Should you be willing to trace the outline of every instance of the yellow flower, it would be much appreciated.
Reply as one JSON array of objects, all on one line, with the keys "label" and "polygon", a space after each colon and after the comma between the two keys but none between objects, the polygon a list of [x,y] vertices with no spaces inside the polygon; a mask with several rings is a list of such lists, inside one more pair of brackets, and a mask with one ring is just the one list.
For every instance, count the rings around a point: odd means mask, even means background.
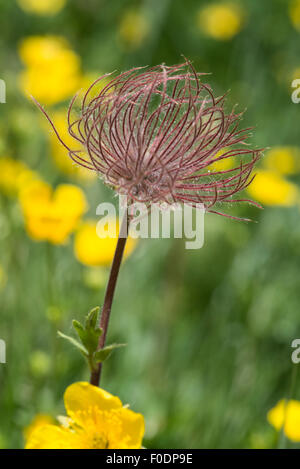
[{"label": "yellow flower", "polygon": [[263,161],[264,162],[264,166],[270,170],[276,171],[283,175],[289,175],[295,173],[300,167],[300,152],[299,148],[286,146],[287,147],[276,147],[268,151]]},{"label": "yellow flower", "polygon": [[[82,93],[85,93],[94,82],[104,75],[104,73],[100,72],[89,72],[85,74],[84,73],[81,80],[80,87],[82,89]],[[101,79],[89,92],[90,99],[91,98],[95,98],[105,86],[107,86],[110,82],[111,81],[109,75],[107,75],[107,76]],[[80,92],[79,95],[80,97]]]},{"label": "yellow flower", "polygon": [[54,192],[50,185],[42,181],[35,181],[23,189],[20,194],[20,202],[23,210],[27,232],[32,239],[39,241],[46,240],[54,244],[62,244],[66,242],[70,233],[74,231],[82,215],[87,209],[87,204],[85,196],[82,190],[78,186],[64,184],[59,185]]},{"label": "yellow flower", "polygon": [[295,28],[299,31],[300,31],[300,0],[291,0],[289,4],[289,15],[292,23]]},{"label": "yellow flower", "polygon": [[25,11],[30,13],[34,13],[40,15],[46,15],[44,16],[55,14],[61,10],[66,4],[66,0],[17,0],[20,7]]},{"label": "yellow flower", "polygon": [[54,104],[67,98],[74,94],[78,87],[81,79],[80,66],[80,58],[75,52],[71,50],[67,41],[62,38],[54,36],[34,36],[24,39],[21,43],[19,49],[20,56],[27,68],[20,74],[20,87],[25,94],[29,93],[44,104]]},{"label": "yellow flower", "polygon": [[64,398],[66,410],[69,418],[65,419],[65,425],[58,426],[52,425],[48,425],[39,428],[31,434],[26,443],[26,449],[137,449],[141,448],[144,431],[144,420],[142,415],[134,412],[127,407],[123,407],[119,398],[109,393],[86,382],[79,382],[73,384],[67,388]]},{"label": "yellow flower", "polygon": [[40,66],[49,67],[59,58],[62,51],[70,49],[67,41],[64,37],[56,36],[52,36],[31,36],[27,37],[20,42],[18,51],[21,59],[27,67],[38,67]]},{"label": "yellow flower", "polygon": [[25,440],[28,441],[32,434],[36,429],[46,425],[50,425],[55,423],[55,421],[50,415],[44,414],[37,414],[33,419],[30,424],[26,427],[25,426],[24,432],[23,430]]},{"label": "yellow flower", "polygon": [[267,205],[290,206],[294,205],[299,198],[299,194],[297,186],[281,177],[278,173],[265,170],[258,170],[256,175],[253,181],[247,189],[250,195],[259,202]]},{"label": "yellow flower", "polygon": [[[233,168],[236,166],[236,162],[234,157],[228,157],[214,162],[209,168],[210,170],[217,171],[225,171]],[[214,156],[214,159],[221,157],[222,155],[226,153],[230,149],[224,149],[220,151]]]},{"label": "yellow flower", "polygon": [[300,402],[295,400],[291,400],[287,402],[286,400],[281,400],[267,413],[267,418],[270,424],[278,431],[284,427],[284,432],[289,439],[295,442],[300,442]]},{"label": "yellow flower", "polygon": [[37,179],[38,175],[33,171],[29,169],[27,165],[23,162],[9,157],[2,157],[0,160],[0,191],[9,196],[16,196],[22,187],[32,180]]},{"label": "yellow flower", "polygon": [[[86,169],[75,164],[69,156],[66,149],[59,141],[54,133],[49,131],[48,122],[43,121],[45,130],[49,139],[51,152],[51,155],[56,165],[64,174],[75,177],[80,180],[88,180],[95,179],[97,176],[96,172],[93,172]],[[74,147],[74,139],[69,135],[65,111],[58,110],[52,113],[53,121],[59,134],[64,142],[72,148]]]},{"label": "yellow flower", "polygon": [[[117,236],[103,237],[99,237],[97,234],[97,221],[91,220],[81,224],[75,236],[74,247],[74,252],[77,259],[86,266],[101,266],[110,265],[113,259],[117,241]],[[126,243],[124,254],[125,258],[128,257],[133,250],[136,244],[136,240],[129,237]],[[116,231],[118,234],[119,225],[116,221]]]},{"label": "yellow flower", "polygon": [[205,7],[200,10],[197,17],[198,28],[206,35],[218,40],[229,40],[239,33],[243,24],[243,15],[241,10],[237,5],[229,3],[216,3]]},{"label": "yellow flower", "polygon": [[131,10],[124,15],[121,21],[119,31],[120,37],[127,47],[134,49],[140,46],[145,40],[149,33],[149,25],[147,19],[143,14],[137,11]]}]

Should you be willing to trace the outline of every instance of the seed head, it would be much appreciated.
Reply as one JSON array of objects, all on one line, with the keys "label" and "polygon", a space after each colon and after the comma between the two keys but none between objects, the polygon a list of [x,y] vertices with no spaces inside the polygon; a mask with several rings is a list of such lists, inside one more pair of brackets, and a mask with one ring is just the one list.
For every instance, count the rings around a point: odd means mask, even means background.
[{"label": "seed head", "polygon": [[[203,204],[207,212],[211,212],[229,216],[216,210],[217,206],[222,203],[246,202],[260,206],[250,200],[234,197],[249,185],[253,179],[252,172],[254,166],[262,151],[250,149],[247,144],[251,129],[239,129],[242,113],[235,114],[234,110],[226,115],[224,108],[225,96],[215,97],[209,85],[203,83],[201,79],[204,74],[196,72],[190,62],[179,65],[172,66],[160,65],[148,69],[134,68],[112,79],[103,87],[101,81],[108,78],[106,74],[91,85],[81,101],[80,108],[76,110],[77,95],[72,99],[68,112],[68,123],[69,133],[81,149],[72,149],[62,141],[51,120],[42,108],[62,144],[66,147],[74,162],[99,174],[105,183],[113,187],[119,194],[126,195],[131,202],[137,201],[148,204],[159,202],[174,203]],[[214,170],[215,163],[229,158],[234,162],[228,169]]]}]

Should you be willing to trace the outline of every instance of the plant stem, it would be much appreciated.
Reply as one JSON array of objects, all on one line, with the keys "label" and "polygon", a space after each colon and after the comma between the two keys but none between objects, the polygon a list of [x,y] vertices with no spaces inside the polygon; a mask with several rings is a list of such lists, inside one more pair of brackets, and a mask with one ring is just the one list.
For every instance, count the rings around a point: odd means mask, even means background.
[{"label": "plant stem", "polygon": [[[108,328],[112,304],[117,281],[119,272],[128,235],[128,221],[127,210],[123,218],[114,256],[110,272],[108,283],[106,289],[103,306],[101,314],[100,323],[100,327],[103,331],[100,337],[98,345],[98,350],[104,347]],[[102,367],[102,363],[99,363],[97,369],[91,373],[90,383],[96,386],[99,386],[101,374]]]}]

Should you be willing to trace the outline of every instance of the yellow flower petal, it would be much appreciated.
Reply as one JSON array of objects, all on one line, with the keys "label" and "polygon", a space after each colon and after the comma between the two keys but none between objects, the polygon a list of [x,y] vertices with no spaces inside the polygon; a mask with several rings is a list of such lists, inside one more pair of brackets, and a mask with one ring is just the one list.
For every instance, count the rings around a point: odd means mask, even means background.
[{"label": "yellow flower petal", "polygon": [[300,442],[300,402],[295,400],[290,400],[289,402],[282,400],[277,403],[277,405],[268,412],[267,417],[270,424],[278,431],[284,426],[284,432],[289,439],[296,442]]},{"label": "yellow flower petal", "polygon": [[19,46],[19,52],[20,56],[27,68],[20,73],[19,80],[20,87],[24,94],[32,94],[36,99],[45,104],[54,104],[67,98],[74,94],[79,86],[81,79],[80,62],[80,58],[69,46],[66,40],[62,38],[54,36],[45,37],[41,36],[26,37]]},{"label": "yellow flower petal", "polygon": [[83,213],[87,210],[87,202],[83,191],[78,186],[64,184],[59,185],[54,192],[50,185],[42,181],[34,181],[26,186],[20,193],[19,199],[23,210],[27,232],[33,239],[38,241],[47,240],[55,244],[62,244],[66,242],[69,236],[77,227],[78,222]]},{"label": "yellow flower petal", "polygon": [[64,398],[68,416],[60,420],[61,426],[49,425],[37,428],[30,436],[26,444],[27,449],[112,449],[134,449],[141,448],[144,431],[144,420],[142,415],[134,412],[123,406],[119,398],[105,391],[86,382],[77,382],[67,388]]},{"label": "yellow flower petal", "polygon": [[295,28],[299,31],[300,31],[300,0],[291,0],[289,4],[289,15],[292,23]]},{"label": "yellow flower petal", "polygon": [[121,436],[126,442],[127,447],[131,449],[136,449],[141,448],[142,444],[142,440],[144,435],[145,430],[144,417],[140,414],[132,411],[124,406],[120,411],[120,415],[123,426]]},{"label": "yellow flower petal", "polygon": [[256,175],[253,181],[247,189],[251,197],[265,205],[291,206],[297,203],[299,196],[299,192],[296,185],[286,180],[276,173],[271,171],[263,170],[259,170]]},{"label": "yellow flower petal", "polygon": [[36,429],[43,426],[50,424],[54,424],[54,420],[52,416],[45,414],[37,414],[33,419],[30,424],[26,427],[25,428],[23,433],[26,440],[27,441],[31,436]]},{"label": "yellow flower petal", "polygon": [[[117,241],[117,236],[103,237],[99,237],[96,230],[97,222],[91,220],[81,224],[75,236],[74,247],[74,252],[77,259],[85,265],[93,267],[94,266],[105,266],[111,264],[114,254]],[[129,237],[126,243],[124,254],[127,258],[133,250],[137,241],[134,239]],[[119,228],[117,223],[116,231],[118,232]]]},{"label": "yellow flower petal", "polygon": [[83,438],[70,430],[70,429],[52,425],[47,425],[45,426],[41,426],[38,428],[31,434],[29,439],[26,444],[25,449],[82,449],[86,448]]},{"label": "yellow flower petal", "polygon": [[198,16],[198,25],[200,30],[206,35],[218,40],[229,40],[239,33],[243,24],[243,15],[241,10],[237,5],[229,3],[214,3],[216,4],[208,5],[200,10]]},{"label": "yellow flower petal", "polygon": [[28,183],[38,178],[38,175],[33,171],[29,169],[27,165],[23,162],[9,157],[2,157],[0,160],[0,189],[5,195],[12,196],[17,196],[20,190]]},{"label": "yellow flower petal", "polygon": [[64,397],[65,407],[68,415],[79,425],[84,426],[85,414],[91,409],[98,408],[104,411],[108,411],[114,409],[122,408],[122,403],[118,397],[114,396],[102,389],[85,382],[78,382],[71,385],[66,389]]},{"label": "yellow flower petal", "polygon": [[20,7],[25,11],[30,13],[34,13],[40,15],[50,15],[58,13],[66,4],[66,0],[17,0]]},{"label": "yellow flower petal", "polygon": [[82,190],[78,187],[74,185],[68,184],[62,184],[57,187],[54,193],[54,203],[59,205],[68,211],[68,216],[72,215],[79,216],[83,214],[88,208],[86,199],[84,194]]},{"label": "yellow flower petal", "polygon": [[276,171],[280,174],[285,175],[293,174],[297,172],[300,167],[300,150],[296,147],[275,147],[268,151],[265,156],[263,160],[264,165],[268,170]]}]

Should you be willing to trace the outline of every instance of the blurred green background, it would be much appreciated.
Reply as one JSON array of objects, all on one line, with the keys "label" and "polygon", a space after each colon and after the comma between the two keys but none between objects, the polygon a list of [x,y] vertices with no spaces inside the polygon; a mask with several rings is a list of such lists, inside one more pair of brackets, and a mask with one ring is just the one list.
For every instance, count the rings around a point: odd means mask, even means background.
[{"label": "blurred green background", "polygon": [[[270,202],[263,211],[245,206],[227,207],[227,212],[253,218],[257,223],[247,224],[212,215],[205,216],[205,246],[198,251],[186,250],[182,240],[142,240],[122,267],[109,330],[109,342],[127,342],[127,347],[116,352],[104,366],[102,386],[145,416],[146,424],[145,446],[149,448],[241,448],[276,447],[279,437],[266,420],[267,411],[280,399],[289,395],[292,376],[291,343],[300,333],[299,294],[300,218],[297,197],[291,202]],[[0,104],[0,157],[21,161],[52,185],[71,183],[81,187],[89,200],[89,212],[84,216],[95,218],[96,205],[113,197],[98,179],[87,181],[56,164],[50,133],[40,114],[24,92],[24,72],[33,70],[33,94],[48,93],[52,78],[34,60],[40,53],[37,45],[29,45],[27,52],[32,58],[24,60],[24,38],[47,35],[64,37],[76,57],[74,88],[95,76],[115,70],[121,72],[133,66],[180,63],[183,55],[192,60],[197,70],[212,73],[206,79],[220,95],[231,89],[226,103],[229,111],[236,102],[239,110],[247,109],[242,125],[254,126],[253,147],[297,148],[299,144],[299,107],[291,101],[291,82],[300,66],[299,39],[300,12],[285,0],[245,0],[228,4],[236,16],[219,17],[216,10],[206,12],[212,19],[212,32],[201,16],[205,8],[219,3],[206,0],[69,0],[55,11],[40,11],[34,2],[0,0],[0,76],[7,84],[6,104]],[[22,432],[37,413],[64,414],[62,394],[71,382],[89,379],[86,364],[77,352],[56,336],[57,328],[70,334],[72,318],[82,319],[89,309],[102,304],[107,268],[89,270],[74,257],[72,234],[66,246],[33,241],[27,234],[18,198],[5,189],[0,175],[0,337],[7,343],[7,364],[0,364],[0,448],[22,448],[24,444]],[[42,99],[50,114],[65,109],[74,89],[66,90],[66,96],[56,97],[50,102]],[[298,191],[300,164],[296,157],[293,169],[283,176],[285,182]],[[300,399],[298,383],[292,389],[293,398]],[[70,84],[67,70],[65,79],[60,86]]]}]

